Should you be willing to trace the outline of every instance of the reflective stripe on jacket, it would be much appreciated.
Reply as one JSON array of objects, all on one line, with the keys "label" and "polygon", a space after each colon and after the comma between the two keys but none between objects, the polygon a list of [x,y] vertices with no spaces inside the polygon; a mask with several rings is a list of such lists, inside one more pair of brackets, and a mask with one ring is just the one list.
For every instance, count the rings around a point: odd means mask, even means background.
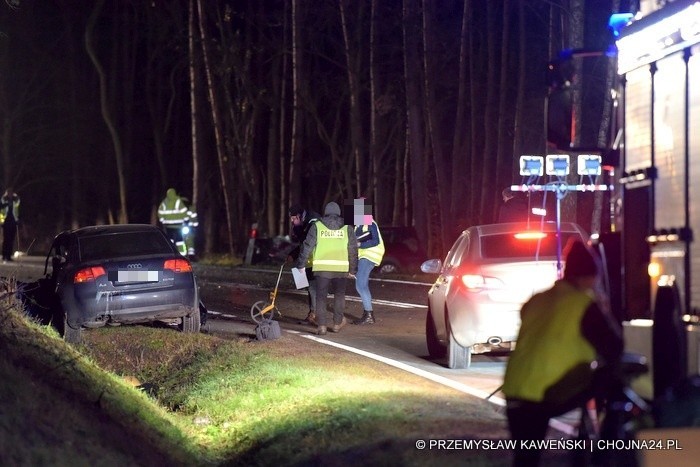
[{"label": "reflective stripe on jacket", "polygon": [[349,272],[348,243],[348,225],[336,230],[329,229],[321,222],[316,222],[317,235],[316,242],[316,246],[313,252],[313,271],[340,272]]},{"label": "reflective stripe on jacket", "polygon": [[3,196],[0,202],[2,204],[2,208],[0,210],[0,224],[4,223],[6,218],[7,218],[11,207],[13,216],[15,221],[19,221],[19,212],[20,200],[18,196],[8,199],[7,197]]},{"label": "reflective stripe on jacket", "polygon": [[[370,231],[376,232],[378,237],[378,243],[373,246],[364,248],[361,241],[358,250],[358,258],[365,258],[372,262],[376,266],[380,265],[385,252],[385,248],[383,240],[377,224],[373,221],[371,225],[361,225],[356,227],[356,235],[359,239],[362,233]],[[370,228],[374,225],[374,229]]]},{"label": "reflective stripe on jacket", "polygon": [[537,402],[542,402],[548,388],[558,382],[568,373],[580,364],[588,364],[596,358],[596,352],[593,346],[582,334],[581,323],[586,310],[592,302],[592,297],[576,288],[567,281],[559,280],[548,290],[533,296],[523,307],[521,313],[522,322],[515,349],[509,359],[504,379],[503,392],[508,398]]},{"label": "reflective stripe on jacket", "polygon": [[172,200],[166,198],[160,205],[158,211],[159,220],[164,225],[176,225],[184,223],[189,218],[188,213],[188,209],[184,202],[179,198]]}]

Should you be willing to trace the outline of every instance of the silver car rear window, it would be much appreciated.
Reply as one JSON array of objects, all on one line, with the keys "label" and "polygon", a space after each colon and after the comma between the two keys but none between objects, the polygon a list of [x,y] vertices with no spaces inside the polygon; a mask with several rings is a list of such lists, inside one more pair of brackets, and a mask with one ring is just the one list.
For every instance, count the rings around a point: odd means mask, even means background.
[{"label": "silver car rear window", "polygon": [[153,232],[130,232],[98,235],[100,236],[82,237],[79,242],[80,257],[81,261],[87,261],[125,257],[164,254],[172,254],[173,252],[168,239],[163,236],[160,232],[155,231]]},{"label": "silver car rear window", "polygon": [[[547,232],[545,237],[541,239],[534,239],[530,238],[526,239],[516,238],[515,233],[511,233],[483,236],[480,238],[481,248],[481,257],[485,259],[517,259],[526,260],[550,258],[554,259],[557,255],[557,241],[555,232]],[[562,232],[562,238],[561,245],[562,249],[566,246],[568,241],[573,238],[581,240],[580,235],[572,232]]]}]

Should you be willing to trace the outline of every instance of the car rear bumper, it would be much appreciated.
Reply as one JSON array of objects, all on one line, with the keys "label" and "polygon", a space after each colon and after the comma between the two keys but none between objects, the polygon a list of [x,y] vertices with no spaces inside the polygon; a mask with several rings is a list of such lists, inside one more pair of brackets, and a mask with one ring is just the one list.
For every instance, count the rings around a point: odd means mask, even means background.
[{"label": "car rear bumper", "polygon": [[451,329],[455,339],[461,346],[470,347],[479,345],[487,351],[489,346],[497,347],[504,343],[508,343],[516,340],[520,325],[520,313],[518,304],[486,303],[472,303],[469,307],[458,308],[452,307],[448,308]]},{"label": "car rear bumper", "polygon": [[172,290],[148,294],[127,294],[105,293],[98,297],[82,297],[71,300],[62,300],[62,304],[68,315],[68,322],[73,326],[100,327],[106,324],[117,324],[140,323],[162,320],[181,318],[195,312],[199,312],[198,299],[194,290]]}]

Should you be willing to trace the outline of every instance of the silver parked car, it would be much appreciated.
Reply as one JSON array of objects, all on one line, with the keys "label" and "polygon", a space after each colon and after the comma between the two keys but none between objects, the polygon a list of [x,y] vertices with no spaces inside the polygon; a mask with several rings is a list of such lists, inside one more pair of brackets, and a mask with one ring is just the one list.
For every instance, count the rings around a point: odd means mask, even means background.
[{"label": "silver parked car", "polygon": [[462,232],[449,251],[443,263],[438,259],[431,259],[421,265],[422,272],[440,274],[428,292],[429,305],[426,320],[426,340],[429,353],[432,358],[448,357],[448,368],[468,368],[471,363],[471,355],[498,350],[508,351],[514,347],[520,324],[520,308],[533,294],[551,286],[557,278],[558,270],[564,266],[558,252],[573,238],[586,242],[587,235],[577,224],[561,223],[561,239],[558,243],[556,223],[505,223],[470,227]]}]

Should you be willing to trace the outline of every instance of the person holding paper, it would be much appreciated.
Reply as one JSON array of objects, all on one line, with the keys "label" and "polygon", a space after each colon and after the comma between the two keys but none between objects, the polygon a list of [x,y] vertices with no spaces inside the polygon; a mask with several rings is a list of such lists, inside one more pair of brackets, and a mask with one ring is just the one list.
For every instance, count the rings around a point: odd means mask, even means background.
[{"label": "person holding paper", "polygon": [[325,207],[323,217],[312,224],[302,245],[300,254],[296,262],[297,268],[305,270],[308,258],[312,258],[312,267],[316,281],[317,334],[325,335],[327,331],[326,320],[326,299],[330,285],[334,292],[333,326],[331,332],[338,332],[347,322],[344,314],[346,285],[349,274],[354,275],[357,271],[358,259],[357,240],[353,229],[346,225],[341,213],[340,206],[334,202],[329,202]]}]

